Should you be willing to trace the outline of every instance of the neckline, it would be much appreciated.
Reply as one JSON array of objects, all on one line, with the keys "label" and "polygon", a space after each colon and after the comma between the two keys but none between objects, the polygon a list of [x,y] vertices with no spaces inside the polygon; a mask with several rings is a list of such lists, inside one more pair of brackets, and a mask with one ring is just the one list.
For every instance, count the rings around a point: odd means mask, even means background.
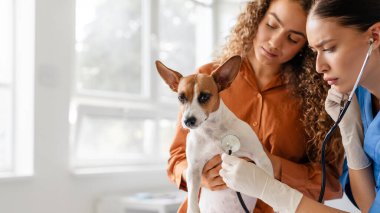
[{"label": "neckline", "polygon": [[259,88],[258,80],[255,73],[253,66],[250,61],[248,57],[244,57],[244,63],[247,67],[246,73],[245,74],[246,78],[250,79],[250,81],[253,81],[255,89],[259,91],[258,92],[262,93],[272,89],[274,88],[281,87],[289,83],[288,80],[283,78],[281,72],[277,73],[277,75],[273,76],[273,77],[265,86],[264,84],[262,88]]}]

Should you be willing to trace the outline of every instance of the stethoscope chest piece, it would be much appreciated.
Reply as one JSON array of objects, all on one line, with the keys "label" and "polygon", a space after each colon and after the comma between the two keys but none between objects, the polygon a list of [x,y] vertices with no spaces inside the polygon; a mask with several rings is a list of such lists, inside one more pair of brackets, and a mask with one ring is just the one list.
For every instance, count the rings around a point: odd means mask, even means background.
[{"label": "stethoscope chest piece", "polygon": [[238,151],[240,148],[240,141],[238,137],[234,135],[226,135],[222,138],[221,142],[222,148],[224,151],[224,152],[228,153],[229,151],[234,152]]}]

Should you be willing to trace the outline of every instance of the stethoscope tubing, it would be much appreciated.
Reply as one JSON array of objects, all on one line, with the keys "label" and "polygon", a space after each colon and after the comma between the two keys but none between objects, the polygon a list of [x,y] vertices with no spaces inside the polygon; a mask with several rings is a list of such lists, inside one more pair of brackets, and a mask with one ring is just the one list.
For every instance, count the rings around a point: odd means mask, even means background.
[{"label": "stethoscope tubing", "polygon": [[366,66],[373,49],[373,39],[369,41],[370,45],[358,76],[353,88],[353,89],[350,94],[342,109],[341,109],[337,119],[333,126],[330,129],[326,135],[323,141],[322,146],[321,158],[322,174],[322,179],[320,193],[318,201],[323,203],[324,191],[325,193],[326,178],[325,157],[325,148],[327,143],[330,139],[334,131],[338,126],[338,125],[342,119],[348,108],[351,102],[357,88],[361,79]]}]

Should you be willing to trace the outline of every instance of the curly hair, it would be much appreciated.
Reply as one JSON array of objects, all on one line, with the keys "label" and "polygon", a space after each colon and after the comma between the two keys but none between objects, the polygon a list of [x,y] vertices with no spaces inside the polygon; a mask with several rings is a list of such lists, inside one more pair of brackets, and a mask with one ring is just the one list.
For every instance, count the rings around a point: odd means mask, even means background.
[{"label": "curly hair", "polygon": [[[329,88],[323,79],[315,70],[315,55],[310,49],[306,43],[301,52],[292,59],[283,65],[281,73],[283,78],[289,79],[289,88],[295,96],[301,100],[302,117],[300,118],[305,128],[306,133],[308,137],[307,146],[307,156],[311,162],[320,162],[322,145],[323,140],[329,129],[333,125],[333,121],[324,109],[324,102]],[[270,5],[271,0],[253,0],[248,2],[243,12],[238,16],[236,24],[232,29],[227,41],[216,58],[216,66],[220,65],[230,57],[234,55],[240,55],[246,58],[253,45],[253,40],[256,35],[259,24],[265,15]],[[335,134],[326,148],[326,162],[333,164],[340,162],[344,154],[340,136],[339,134]],[[307,14],[313,4],[313,0],[292,0],[299,3]]]}]

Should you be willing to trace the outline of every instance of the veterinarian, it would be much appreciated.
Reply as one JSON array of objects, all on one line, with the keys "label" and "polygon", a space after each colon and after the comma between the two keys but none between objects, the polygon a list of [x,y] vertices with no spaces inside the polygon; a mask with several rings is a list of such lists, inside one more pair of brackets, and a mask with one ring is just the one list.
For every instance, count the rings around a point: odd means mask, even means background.
[{"label": "veterinarian", "polygon": [[[355,80],[359,74],[359,70],[364,67],[362,76],[359,82],[360,87],[355,91],[356,95],[339,125],[347,162],[342,179],[342,183],[351,201],[363,212],[380,212],[380,195],[379,191],[380,183],[380,93],[380,0],[359,1],[355,0],[321,0],[314,5],[309,15],[307,23],[307,32],[309,43],[317,55],[316,67],[318,71],[331,86],[326,102],[326,110],[335,120],[339,112],[343,94],[347,94],[354,88]],[[306,196],[302,196],[302,191],[291,185],[282,183],[268,176],[259,168],[242,160],[228,156],[222,156],[223,161],[221,173],[228,186],[234,189],[253,196],[257,196],[278,210],[286,212],[339,212],[339,210],[333,209],[316,202]],[[364,64],[366,55],[370,55],[365,67]],[[254,177],[245,179],[241,176]]]},{"label": "veterinarian", "polygon": [[[312,0],[256,0],[247,2],[246,8],[239,16],[236,24],[233,28],[226,44],[215,61],[199,68],[198,72],[209,74],[230,57],[237,54],[243,57],[241,69],[231,86],[221,93],[224,102],[231,111],[251,126],[267,151],[273,165],[276,179],[296,189],[307,197],[313,200],[318,198],[321,181],[320,148],[325,135],[334,121],[329,116],[324,109],[324,101],[327,95],[328,85],[313,67],[315,60],[314,55],[308,47],[306,35],[306,20],[308,12],[312,4]],[[170,158],[168,162],[168,177],[182,190],[186,190],[186,183],[185,174],[187,166],[186,159],[186,136],[188,132],[181,126],[181,113],[178,118],[176,134],[170,149]],[[344,151],[339,137],[335,135],[327,148],[327,185],[325,199],[341,198],[342,190],[339,179],[342,172],[343,156]],[[203,169],[202,180],[202,187],[206,187],[212,190],[223,190],[227,187],[219,173],[221,166],[221,155],[211,158]],[[256,205],[254,212],[273,212],[272,208],[265,203],[259,200]],[[187,202],[180,206],[179,212],[186,212]]]}]

